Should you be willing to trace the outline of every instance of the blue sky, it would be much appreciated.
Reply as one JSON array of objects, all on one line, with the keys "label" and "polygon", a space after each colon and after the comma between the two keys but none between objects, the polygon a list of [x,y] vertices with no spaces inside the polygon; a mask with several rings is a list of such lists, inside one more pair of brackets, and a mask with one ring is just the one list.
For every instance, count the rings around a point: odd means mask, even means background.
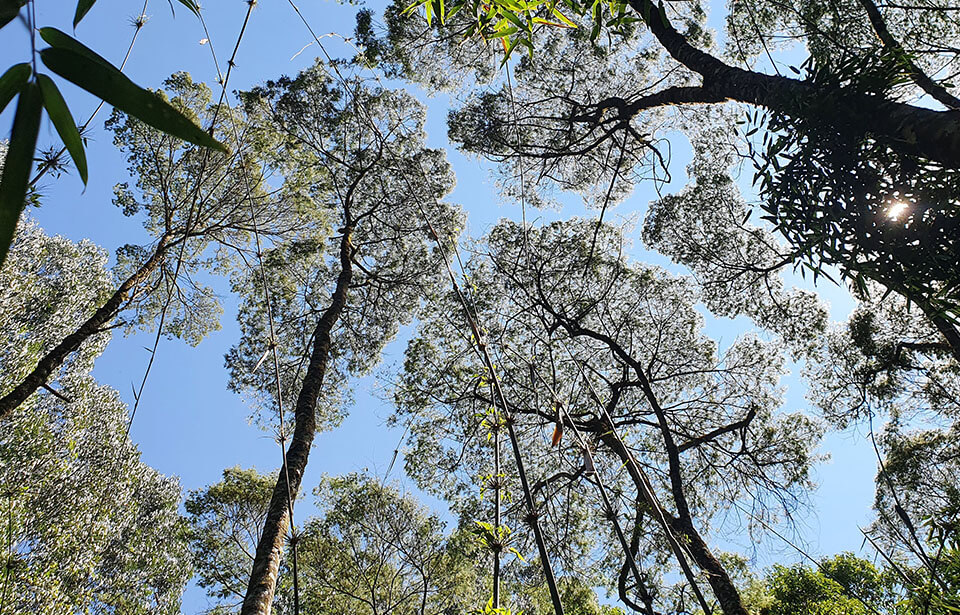
[{"label": "blue sky", "polygon": [[[280,465],[280,451],[270,436],[246,422],[249,412],[241,398],[227,391],[223,355],[238,337],[234,299],[225,294],[222,327],[194,349],[176,340],[162,340],[132,431],[146,462],[165,473],[179,476],[185,491],[217,481],[223,468],[238,465],[269,471]],[[110,108],[105,108],[94,122],[88,149],[90,180],[86,190],[73,172],[42,182],[43,206],[31,213],[47,231],[74,239],[90,239],[112,253],[118,246],[146,240],[138,219],[125,218],[111,203],[113,184],[126,180],[124,162],[102,127]],[[813,497],[814,512],[802,520],[800,538],[815,555],[858,549],[862,540],[856,526],[870,522],[875,458],[862,433],[829,434],[823,448],[833,459],[816,470],[821,487]],[[377,395],[384,387],[370,376],[357,383],[355,405],[339,430],[318,435],[304,484],[312,488],[322,475],[367,469],[382,475],[402,434],[383,425],[391,410]],[[175,2],[176,19],[165,0],[149,0],[147,25],[142,29],[125,73],[142,86],[156,87],[174,71],[185,70],[213,86],[216,76],[203,27],[185,8]],[[263,2],[255,8],[239,52],[229,89],[245,89],[270,78],[290,74],[311,64],[320,50],[287,2]],[[519,218],[518,207],[500,203],[486,165],[447,149],[459,181],[452,198],[469,212],[468,233],[475,238],[502,216]],[[99,0],[76,32],[77,37],[105,57],[118,64],[135,30],[130,24],[142,3],[128,0]],[[148,332],[124,338],[117,335],[97,365],[94,373],[132,402],[131,387],[140,384],[154,338]],[[235,43],[248,4],[240,0],[211,0],[204,13],[217,57],[224,64]],[[350,37],[357,7],[323,0],[301,0],[301,10],[319,36],[333,31]],[[29,44],[23,27],[13,23],[0,33],[0,57],[10,63],[29,59]],[[448,148],[445,123],[448,100],[444,97],[420,98],[429,104],[428,131],[431,146]],[[37,0],[38,23],[71,31],[72,2]],[[94,98],[58,80],[78,121],[83,121],[96,105]],[[757,553],[760,564],[797,559],[796,552],[773,539]],[[635,217],[655,195],[642,185],[630,200],[616,209],[614,215]],[[735,322],[708,318],[708,333],[729,343],[743,326]],[[843,319],[853,303],[841,290],[824,287],[835,319]],[[802,383],[795,375],[787,378],[789,408],[804,408]],[[203,592],[193,588],[187,594],[183,612],[195,613],[207,605]],[[331,55],[348,55],[350,51],[337,36],[321,38]],[[682,185],[683,146],[674,146],[674,189]],[[584,212],[575,202],[559,212],[538,213],[546,220]],[[311,513],[313,497],[308,494],[296,511],[299,521]],[[387,348],[386,363],[400,360],[403,340]],[[40,147],[57,143],[51,126],[41,128]],[[752,546],[730,538],[724,544],[750,554]],[[9,132],[11,110],[0,115],[3,136]],[[666,265],[664,258],[639,252],[638,256]],[[391,477],[401,478],[402,465],[398,463]],[[379,13],[381,4],[369,4]]]}]

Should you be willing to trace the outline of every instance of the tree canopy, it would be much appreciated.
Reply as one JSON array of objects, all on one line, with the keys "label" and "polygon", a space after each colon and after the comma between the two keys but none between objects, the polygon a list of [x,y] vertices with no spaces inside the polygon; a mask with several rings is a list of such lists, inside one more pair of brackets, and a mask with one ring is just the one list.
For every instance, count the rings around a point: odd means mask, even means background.
[{"label": "tree canopy", "polygon": [[[960,492],[956,486],[960,409],[960,94],[952,82],[960,72],[960,6],[931,0],[732,1],[724,7],[695,0],[405,0],[357,11],[353,35],[322,35],[291,1],[311,40],[318,58],[229,82],[257,2],[248,1],[231,56],[220,65],[204,7],[178,0],[202,29],[217,72],[208,84],[180,69],[150,93],[75,37],[38,23],[36,0],[0,0],[0,29],[26,25],[27,59],[0,75],[0,112],[15,99],[10,137],[0,150],[0,613],[176,613],[197,586],[211,613],[415,615],[707,615],[942,615],[960,610]],[[143,461],[130,429],[162,341],[176,338],[195,348],[226,327],[225,386],[246,403],[246,417],[280,446],[273,466],[257,469],[245,460],[187,491]],[[119,236],[115,253],[40,230],[51,204],[43,189],[62,179],[66,152],[86,186],[93,117],[79,127],[57,85],[45,69],[115,107],[105,126],[125,167],[116,172],[115,212],[143,226],[138,238]],[[811,554],[803,533],[835,435],[852,433],[877,464],[873,482],[870,520],[844,530],[863,544],[862,553]],[[378,429],[365,395],[372,386],[388,409],[387,427],[398,442],[382,468],[314,474],[321,431],[336,439],[350,416]],[[152,340],[145,372],[129,406],[97,362],[116,333]],[[489,169],[505,216],[482,229],[469,226],[476,196],[456,190],[455,169]],[[749,558],[773,543],[791,550],[764,566]],[[36,146],[44,113],[58,139],[48,152]],[[446,113],[446,141],[426,129],[439,104]],[[100,6],[77,0],[74,28]],[[829,294],[850,296],[849,314],[832,311]],[[360,464],[371,443],[357,440],[349,463]]]}]

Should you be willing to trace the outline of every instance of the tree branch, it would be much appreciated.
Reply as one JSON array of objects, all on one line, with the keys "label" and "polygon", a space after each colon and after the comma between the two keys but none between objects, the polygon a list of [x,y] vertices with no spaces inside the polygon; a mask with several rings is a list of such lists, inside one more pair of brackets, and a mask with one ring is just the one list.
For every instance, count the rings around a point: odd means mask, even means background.
[{"label": "tree branch", "polygon": [[901,61],[913,81],[925,92],[949,109],[960,109],[960,99],[952,95],[941,85],[935,82],[920,69],[908,56],[905,50],[889,31],[879,10],[873,0],[858,0],[866,12],[875,32],[887,50],[894,53]]},{"label": "tree branch", "polygon": [[803,114],[806,101],[823,100],[828,97],[835,98],[834,113],[826,119],[840,132],[866,132],[880,138],[898,151],[924,157],[941,163],[948,168],[960,168],[960,110],[937,111],[888,100],[882,97],[851,92],[841,88],[828,88],[808,82],[781,76],[768,75],[731,66],[692,45],[671,24],[665,14],[650,0],[628,0],[630,5],[642,19],[666,51],[677,61],[703,77],[703,87],[722,99],[753,104],[796,117]]}]

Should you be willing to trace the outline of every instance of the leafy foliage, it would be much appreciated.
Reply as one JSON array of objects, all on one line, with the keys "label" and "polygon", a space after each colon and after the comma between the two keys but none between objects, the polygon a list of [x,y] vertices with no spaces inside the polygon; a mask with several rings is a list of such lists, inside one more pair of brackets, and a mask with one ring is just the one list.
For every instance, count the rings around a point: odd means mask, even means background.
[{"label": "leafy foliage", "polygon": [[864,292],[867,278],[916,300],[924,299],[955,320],[960,299],[960,284],[955,265],[960,259],[960,205],[955,197],[960,189],[959,171],[894,148],[853,125],[842,131],[827,122],[830,112],[851,91],[883,99],[906,80],[898,59],[883,51],[835,60],[811,60],[806,64],[807,80],[837,94],[793,103],[804,108],[803,113],[775,112],[766,117],[765,150],[757,152],[758,178],[768,220],[821,272],[825,266],[836,266]]},{"label": "leafy foliage", "polygon": [[783,273],[798,257],[768,229],[749,223],[751,209],[728,172],[736,159],[728,114],[720,112],[714,121],[701,121],[688,129],[693,133],[694,159],[687,169],[692,183],[678,193],[665,196],[651,203],[644,222],[643,239],[645,244],[688,268],[696,278],[702,290],[702,299],[712,314],[731,318],[742,314],[748,316],[761,328],[777,333],[790,347],[795,356],[816,350],[827,325],[827,308],[813,292],[786,287]]},{"label": "leafy foliage", "polygon": [[[692,284],[656,268],[627,261],[620,234],[602,224],[593,243],[594,222],[575,220],[533,228],[502,221],[464,265],[469,285],[468,308],[476,311],[494,356],[526,462],[536,469],[534,495],[544,506],[540,519],[559,569],[597,585],[613,583],[624,557],[592,484],[585,478],[583,446],[589,446],[606,488],[627,503],[615,513],[622,526],[638,531],[637,557],[652,586],[662,586],[668,569],[662,537],[623,466],[625,461],[609,448],[610,420],[642,467],[655,468],[653,483],[664,502],[677,498],[669,483],[669,464],[651,398],[668,411],[671,437],[682,446],[682,490],[697,521],[708,527],[711,518],[740,498],[754,498],[758,506],[791,510],[809,483],[807,472],[820,427],[800,414],[774,414],[780,403],[777,380],[781,368],[777,353],[754,337],[744,336],[719,357],[715,343],[702,334],[700,315],[692,308],[698,294]],[[477,493],[485,479],[476,469],[490,466],[493,452],[482,425],[491,402],[485,369],[469,349],[467,335],[449,315],[459,312],[456,296],[450,293],[435,298],[406,354],[405,372],[395,395],[399,419],[410,426],[406,470],[424,488],[450,501],[463,514],[484,519]],[[652,383],[652,398],[648,396],[615,348],[628,349]],[[563,436],[557,453],[550,445],[550,434],[560,421],[581,431],[583,437]],[[506,496],[519,492],[513,462],[503,466]],[[509,524],[522,528],[523,509],[512,502],[504,511]],[[517,549],[526,556],[530,548],[528,533],[518,531]],[[612,337],[610,344],[575,332],[590,330]],[[599,562],[585,555],[600,552]]]},{"label": "leafy foliage", "polygon": [[[182,522],[177,512],[180,490],[175,480],[164,477],[141,462],[139,453],[127,437],[127,409],[115,391],[97,384],[89,374],[93,359],[102,352],[107,336],[98,336],[62,368],[57,378],[58,390],[35,394],[4,422],[0,448],[0,499],[4,569],[0,581],[0,613],[49,612],[179,613],[181,593],[190,573]],[[31,222],[21,225],[11,257],[0,276],[3,315],[0,319],[0,389],[15,385],[17,376],[30,369],[40,351],[72,323],[75,313],[87,309],[85,301],[102,293],[109,282],[104,253],[88,243],[77,245],[58,237],[47,237]]]},{"label": "leafy foliage", "polygon": [[[119,278],[142,277],[128,301],[124,324],[129,329],[155,326],[160,314],[165,313],[163,333],[196,344],[210,331],[219,328],[218,318],[221,311],[216,295],[202,277],[207,272],[227,273],[250,257],[254,245],[253,228],[266,239],[290,232],[300,225],[301,201],[284,195],[274,196],[266,191],[256,157],[244,147],[227,154],[192,145],[153,128],[130,115],[115,111],[106,125],[114,134],[114,143],[126,156],[128,173],[134,181],[116,184],[114,203],[127,216],[140,216],[152,242],[144,245],[127,244],[117,251],[116,273]],[[212,126],[214,134],[232,136],[232,123],[238,124],[241,131],[246,120],[240,111],[212,102],[210,89],[179,72],[165,81],[170,106],[185,116]]]},{"label": "leafy foliage", "polygon": [[[188,536],[199,586],[207,590],[208,595],[218,601],[211,613],[234,613],[244,596],[257,544],[267,513],[276,475],[262,475],[252,469],[246,471],[237,467],[223,470],[223,480],[206,488],[190,492],[184,504],[190,528]],[[283,612],[290,577],[284,574],[274,603],[279,612]]]},{"label": "leafy foliage", "polygon": [[[330,384],[318,410],[321,427],[337,423],[342,411],[341,396],[346,394],[345,377],[366,372],[377,362],[382,349],[415,314],[423,296],[442,281],[439,254],[431,250],[426,219],[444,236],[455,235],[461,217],[457,208],[441,200],[453,187],[453,176],[442,152],[424,147],[424,108],[406,93],[356,84],[354,90],[336,86],[320,64],[294,78],[284,77],[246,94],[248,110],[258,118],[258,146],[268,164],[285,180],[281,193],[302,203],[298,231],[264,250],[263,271],[250,269],[235,277],[234,290],[244,297],[239,316],[244,338],[227,356],[234,389],[250,393],[259,407],[276,408],[272,369],[255,369],[269,350],[269,317],[274,318],[283,396],[293,400],[300,389],[303,361],[309,356],[317,314],[328,304],[342,267],[339,254],[340,239],[349,227],[354,271],[349,296],[332,340],[333,355],[324,380]],[[264,281],[273,302],[266,313]]]},{"label": "leafy foliage", "polygon": [[308,598],[306,608],[318,612],[380,613],[437,615],[452,612],[466,612],[469,606],[478,603],[478,574],[473,543],[462,530],[445,536],[444,525],[437,516],[430,514],[412,497],[402,495],[394,488],[380,484],[373,478],[351,474],[325,480],[315,489],[323,516],[307,522],[300,548],[302,572]]}]

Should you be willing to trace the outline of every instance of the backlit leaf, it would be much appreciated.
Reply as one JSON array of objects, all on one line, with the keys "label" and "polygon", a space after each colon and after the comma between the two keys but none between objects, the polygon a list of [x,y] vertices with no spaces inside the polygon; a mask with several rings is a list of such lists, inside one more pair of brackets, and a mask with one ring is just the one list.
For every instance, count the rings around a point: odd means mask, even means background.
[{"label": "backlit leaf", "polygon": [[160,97],[136,85],[118,70],[111,65],[93,60],[87,54],[77,53],[72,49],[55,47],[42,50],[40,56],[45,65],[54,72],[117,108],[166,133],[198,145],[226,151],[223,145]]}]

